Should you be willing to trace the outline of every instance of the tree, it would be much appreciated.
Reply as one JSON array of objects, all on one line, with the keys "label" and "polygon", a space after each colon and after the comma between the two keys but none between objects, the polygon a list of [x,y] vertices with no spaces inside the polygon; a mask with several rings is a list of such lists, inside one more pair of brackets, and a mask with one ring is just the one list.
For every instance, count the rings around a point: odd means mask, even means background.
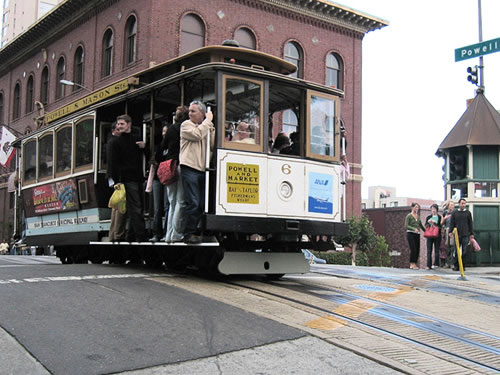
[{"label": "tree", "polygon": [[348,245],[352,250],[352,265],[356,266],[356,252],[358,249],[363,252],[371,249],[377,244],[376,235],[371,223],[367,217],[363,215],[359,217],[352,216],[347,221],[349,228],[348,235],[340,239],[340,242],[344,245]]}]

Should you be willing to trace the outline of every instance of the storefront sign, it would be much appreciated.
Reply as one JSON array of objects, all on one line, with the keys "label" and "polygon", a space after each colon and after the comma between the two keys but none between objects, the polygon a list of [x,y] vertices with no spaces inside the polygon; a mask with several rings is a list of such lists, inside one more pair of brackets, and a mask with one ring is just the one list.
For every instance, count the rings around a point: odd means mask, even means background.
[{"label": "storefront sign", "polygon": [[[75,181],[71,179],[55,183],[39,186],[32,189],[32,193],[33,205],[35,214],[41,214],[53,212],[57,212],[69,210],[73,210],[78,208],[78,196]],[[43,223],[45,226],[51,225]]]},{"label": "storefront sign", "polygon": [[227,196],[227,203],[250,204],[259,204],[259,165],[235,163],[226,163],[226,170]]},{"label": "storefront sign", "polygon": [[45,116],[46,122],[49,123],[60,118],[79,110],[87,107],[97,102],[101,101],[119,93],[129,90],[129,79],[125,79],[112,85],[102,89],[82,98],[59,109],[49,113]]}]

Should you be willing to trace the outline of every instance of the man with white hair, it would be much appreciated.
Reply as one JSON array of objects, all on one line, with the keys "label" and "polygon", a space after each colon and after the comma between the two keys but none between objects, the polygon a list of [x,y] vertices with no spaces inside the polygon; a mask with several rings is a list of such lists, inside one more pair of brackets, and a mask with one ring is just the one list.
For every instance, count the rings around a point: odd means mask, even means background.
[{"label": "man with white hair", "polygon": [[205,173],[207,144],[207,135],[210,131],[210,148],[213,149],[215,128],[212,122],[213,116],[212,112],[207,112],[204,104],[199,101],[192,101],[189,107],[189,120],[184,121],[181,126],[181,139],[180,162],[184,196],[186,206],[184,211],[185,217],[184,242],[192,244],[201,242],[201,238],[198,231],[198,225],[202,215],[204,206]]}]

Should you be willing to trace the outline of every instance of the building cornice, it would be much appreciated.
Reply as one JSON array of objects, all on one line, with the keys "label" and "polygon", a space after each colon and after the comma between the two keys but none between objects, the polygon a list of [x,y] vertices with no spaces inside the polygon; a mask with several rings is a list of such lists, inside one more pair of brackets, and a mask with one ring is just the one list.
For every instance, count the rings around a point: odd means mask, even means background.
[{"label": "building cornice", "polygon": [[79,25],[101,10],[110,6],[118,0],[68,0],[60,4],[41,18],[22,33],[15,38],[0,49],[0,76],[11,70],[24,60],[29,58],[38,53],[61,35],[66,33]]},{"label": "building cornice", "polygon": [[307,16],[338,26],[360,33],[365,34],[370,31],[379,29],[388,25],[388,21],[366,14],[348,7],[325,0],[245,0],[248,1],[256,1],[278,7],[283,9],[290,10],[302,15]]}]

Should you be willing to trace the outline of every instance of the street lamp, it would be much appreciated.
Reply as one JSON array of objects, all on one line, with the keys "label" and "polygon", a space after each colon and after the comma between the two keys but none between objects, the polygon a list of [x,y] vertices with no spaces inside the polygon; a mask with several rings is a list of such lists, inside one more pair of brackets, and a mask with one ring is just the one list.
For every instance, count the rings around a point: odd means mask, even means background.
[{"label": "street lamp", "polygon": [[84,89],[89,91],[93,91],[89,89],[80,84],[67,80],[63,79],[59,81],[61,84],[69,86],[76,86]]}]

